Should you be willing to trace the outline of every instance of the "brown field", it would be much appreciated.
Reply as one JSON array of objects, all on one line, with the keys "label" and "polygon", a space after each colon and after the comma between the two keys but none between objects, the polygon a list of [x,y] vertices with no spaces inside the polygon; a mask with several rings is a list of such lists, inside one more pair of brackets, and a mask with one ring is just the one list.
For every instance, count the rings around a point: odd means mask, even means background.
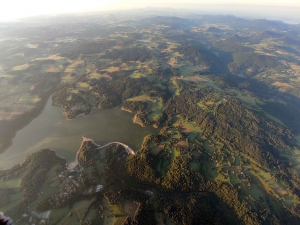
[{"label": "brown field", "polygon": [[11,120],[14,116],[19,115],[20,115],[24,112],[22,112],[18,111],[20,112],[15,112],[7,113],[0,118],[6,120]]},{"label": "brown field", "polygon": [[293,86],[287,83],[283,82],[281,82],[277,81],[278,82],[274,82],[272,85],[280,87],[295,88]]},{"label": "brown field", "polygon": [[294,88],[295,87],[287,83],[283,82],[274,82],[272,85],[279,87],[278,91],[279,90],[281,92],[287,92],[290,88]]},{"label": "brown field", "polygon": [[248,68],[247,71],[247,73],[252,73],[253,71],[253,69],[252,68]]},{"label": "brown field", "polygon": [[278,50],[276,51],[278,54],[282,54],[285,55],[290,54],[288,52]]},{"label": "brown field", "polygon": [[159,145],[157,146],[152,149],[151,148],[151,152],[155,155],[157,155],[161,152],[160,151],[164,149],[164,145]]},{"label": "brown field", "polygon": [[108,80],[112,80],[112,77],[110,75],[106,74],[100,74],[96,72],[92,72],[94,73],[89,74],[88,78],[91,79],[95,79],[104,78]]},{"label": "brown field", "polygon": [[171,66],[174,67],[175,64],[177,64],[177,61],[175,60],[171,60],[167,63]]},{"label": "brown field", "polygon": [[46,72],[51,72],[52,73],[59,72],[59,69],[56,67],[53,66],[49,67],[49,68],[44,71]]},{"label": "brown field", "polygon": [[188,147],[187,143],[183,141],[180,141],[176,144],[182,147],[187,148]]},{"label": "brown field", "polygon": [[242,167],[240,166],[235,166],[236,171],[239,173],[242,171]]},{"label": "brown field", "polygon": [[278,188],[277,190],[280,195],[283,196],[287,195],[288,194],[287,191],[283,190],[282,188]]},{"label": "brown field", "polygon": [[290,64],[291,69],[298,71],[300,71],[300,66],[299,65],[290,63],[289,66]]},{"label": "brown field", "polygon": [[107,79],[108,80],[112,80],[112,77],[110,75],[106,74],[102,74],[101,77],[103,77]]},{"label": "brown field", "polygon": [[278,89],[280,92],[286,92],[290,89],[286,87],[282,87]]},{"label": "brown field", "polygon": [[194,131],[197,131],[193,125],[194,124],[189,123],[185,121],[182,121],[181,126],[181,131],[184,133],[190,133]]}]

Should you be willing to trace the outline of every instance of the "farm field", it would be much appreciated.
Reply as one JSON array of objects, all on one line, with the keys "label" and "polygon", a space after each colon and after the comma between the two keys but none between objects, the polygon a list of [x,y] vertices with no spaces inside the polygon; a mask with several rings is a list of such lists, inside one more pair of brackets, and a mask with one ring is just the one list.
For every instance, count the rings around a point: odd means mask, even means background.
[{"label": "farm field", "polygon": [[96,14],[48,18],[35,22],[33,27],[25,20],[23,28],[12,22],[10,31],[0,26],[0,150],[0,210],[13,219],[16,225],[38,224],[83,225],[168,224],[259,224],[289,225],[300,224],[300,69],[299,26],[276,21],[242,19],[234,16],[214,16],[183,13],[172,17],[168,8],[159,17],[151,10],[142,10],[138,13]]}]

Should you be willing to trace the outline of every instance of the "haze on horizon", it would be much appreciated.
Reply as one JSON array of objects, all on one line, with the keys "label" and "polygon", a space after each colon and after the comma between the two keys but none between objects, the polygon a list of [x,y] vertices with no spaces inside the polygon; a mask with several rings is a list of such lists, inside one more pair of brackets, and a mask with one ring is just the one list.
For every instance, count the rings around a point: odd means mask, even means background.
[{"label": "haze on horizon", "polygon": [[285,22],[296,23],[300,23],[300,17],[299,13],[300,7],[300,1],[296,0],[248,0],[244,1],[234,0],[212,0],[208,2],[193,0],[162,0],[144,0],[140,1],[132,0],[101,0],[97,1],[91,0],[87,0],[83,1],[79,0],[16,0],[9,0],[2,4],[0,10],[0,21],[11,21],[28,17],[48,15],[54,15],[66,13],[76,13],[91,12],[107,10],[124,10],[149,7],[155,7],[159,8],[168,7],[179,9],[189,9],[198,10],[201,12],[216,14],[232,14],[238,16],[249,18],[260,18],[281,20]]}]

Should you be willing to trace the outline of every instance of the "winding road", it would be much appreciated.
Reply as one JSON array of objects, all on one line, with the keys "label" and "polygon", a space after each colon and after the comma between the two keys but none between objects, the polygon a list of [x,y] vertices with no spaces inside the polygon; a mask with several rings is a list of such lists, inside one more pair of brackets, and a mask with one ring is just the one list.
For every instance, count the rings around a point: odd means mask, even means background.
[{"label": "winding road", "polygon": [[108,146],[113,144],[117,144],[122,145],[129,154],[135,155],[134,151],[127,145],[124,144],[120,142],[111,142],[107,144],[106,145],[100,146],[96,149],[94,150],[96,150],[107,147]]},{"label": "winding road", "polygon": [[[114,144],[121,145],[124,147],[128,154],[135,155],[135,153],[129,146],[124,144],[125,143],[117,142],[111,142],[105,145],[101,146],[100,146],[97,148],[93,150],[99,150],[103,148],[107,147]],[[71,163],[68,168],[71,169],[75,168],[75,167],[78,163],[81,167],[82,166],[82,162],[81,164],[80,161],[79,155],[81,154],[79,154],[81,150],[81,147],[76,154],[76,158],[75,162]]]}]

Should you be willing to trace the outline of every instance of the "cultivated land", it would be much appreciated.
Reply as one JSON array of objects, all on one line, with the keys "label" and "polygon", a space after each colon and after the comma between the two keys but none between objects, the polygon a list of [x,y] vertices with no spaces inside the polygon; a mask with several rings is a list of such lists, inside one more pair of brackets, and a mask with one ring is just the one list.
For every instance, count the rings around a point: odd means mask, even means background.
[{"label": "cultivated land", "polygon": [[286,24],[276,21],[258,20],[250,21],[230,16],[221,16],[145,17],[137,15],[133,17],[119,16],[114,20],[97,15],[99,23],[87,15],[85,24],[68,22],[64,25],[33,27],[29,33],[15,25],[16,33],[2,33],[8,40],[0,42],[0,144],[2,152],[8,147],[15,133],[41,112],[47,99],[52,95],[54,105],[61,108],[66,119],[74,119],[80,114],[88,115],[92,108],[106,109],[117,107],[135,113],[132,121],[142,126],[153,126],[159,129],[159,133],[146,136],[139,150],[132,154],[129,147],[117,141],[102,148],[85,138],[77,155],[79,164],[69,166],[51,150],[42,150],[29,156],[23,163],[7,170],[0,170],[0,210],[13,218],[16,224],[40,223],[42,219],[51,224],[196,224],[201,223],[210,224],[300,224],[300,128],[300,26]]}]

